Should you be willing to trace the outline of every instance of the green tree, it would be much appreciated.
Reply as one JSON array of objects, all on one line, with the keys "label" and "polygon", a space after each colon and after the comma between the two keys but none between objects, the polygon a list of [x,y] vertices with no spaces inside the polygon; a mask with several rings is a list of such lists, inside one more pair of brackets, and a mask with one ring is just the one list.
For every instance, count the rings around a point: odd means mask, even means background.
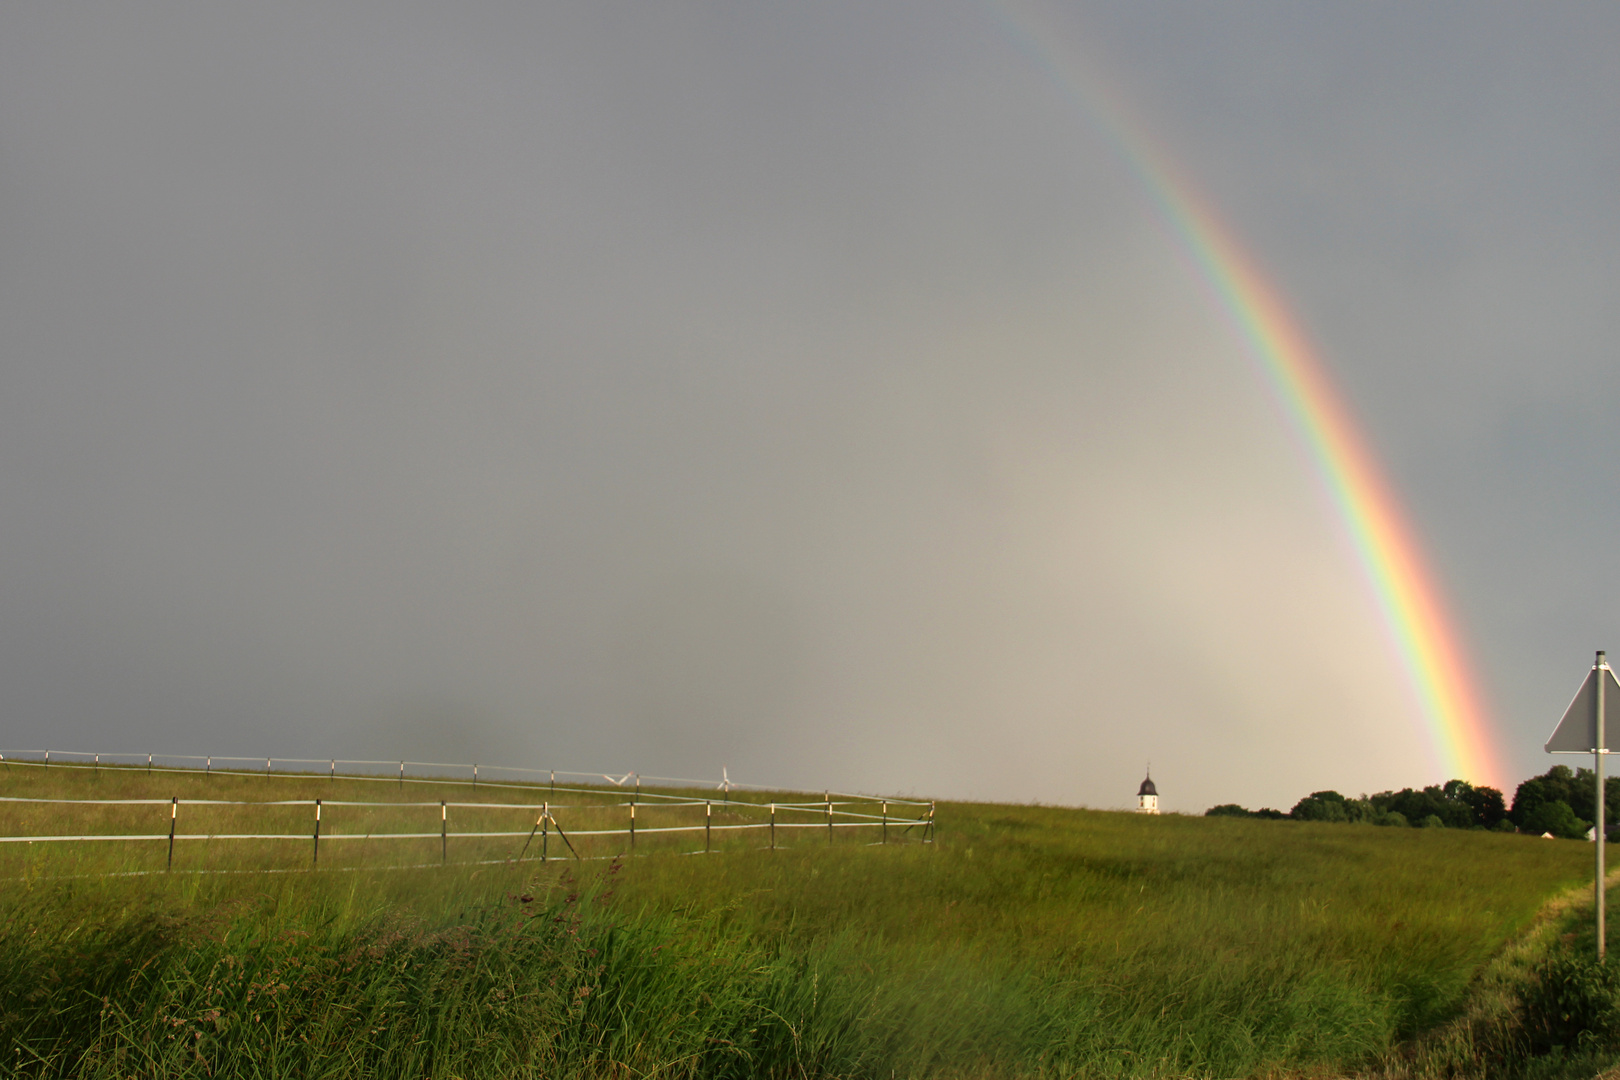
[{"label": "green tree", "polygon": [[1535,835],[1550,833],[1557,838],[1572,839],[1582,839],[1591,825],[1588,821],[1578,818],[1568,804],[1561,800],[1539,802],[1527,815],[1521,829]]},{"label": "green tree", "polygon": [[1335,791],[1328,790],[1316,792],[1300,800],[1290,812],[1289,816],[1296,820],[1305,821],[1342,822],[1349,820],[1344,796]]}]

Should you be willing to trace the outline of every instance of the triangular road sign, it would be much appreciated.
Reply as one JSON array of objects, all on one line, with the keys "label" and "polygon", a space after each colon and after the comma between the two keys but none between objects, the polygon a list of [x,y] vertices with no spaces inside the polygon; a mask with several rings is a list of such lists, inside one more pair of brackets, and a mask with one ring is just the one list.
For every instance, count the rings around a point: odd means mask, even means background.
[{"label": "triangular road sign", "polygon": [[1620,684],[1611,668],[1604,664],[1591,670],[1544,748],[1549,753],[1575,753],[1586,754],[1600,751],[1607,752],[1607,746],[1600,747],[1597,728],[1597,690],[1599,677],[1605,682],[1605,736],[1620,720]]}]

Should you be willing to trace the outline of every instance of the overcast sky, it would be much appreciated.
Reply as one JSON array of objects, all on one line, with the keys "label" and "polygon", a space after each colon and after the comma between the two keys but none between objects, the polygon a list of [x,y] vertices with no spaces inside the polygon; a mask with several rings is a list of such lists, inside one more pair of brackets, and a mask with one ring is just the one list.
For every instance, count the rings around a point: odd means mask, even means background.
[{"label": "overcast sky", "polygon": [[1141,3],[1005,8],[973,3],[625,4],[8,5],[0,11],[0,742],[12,749],[414,758],[624,771],[943,796],[1127,806],[1149,759],[1168,809],[1199,812],[1214,802],[1284,805],[1323,786],[1353,793],[1443,780],[1414,694],[1334,506],[1230,325],[1100,129],[1018,39],[1021,26],[1110,86],[1226,220],[1313,338],[1409,512],[1473,662],[1514,782],[1550,764],[1539,749],[1599,647],[1620,648],[1616,255],[1620,229],[1620,9],[1605,5]]}]

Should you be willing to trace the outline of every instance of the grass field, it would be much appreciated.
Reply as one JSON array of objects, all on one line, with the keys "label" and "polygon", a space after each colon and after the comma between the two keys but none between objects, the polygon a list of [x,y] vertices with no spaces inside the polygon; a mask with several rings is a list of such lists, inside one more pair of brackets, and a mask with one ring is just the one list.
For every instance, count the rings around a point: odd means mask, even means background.
[{"label": "grass field", "polygon": [[[784,831],[778,851],[759,850],[759,832],[735,833],[722,854],[686,856],[694,837],[640,839],[633,860],[454,865],[516,853],[513,840],[461,841],[443,868],[439,840],[334,843],[313,874],[307,848],[280,841],[177,844],[174,873],[163,873],[163,844],[0,845],[0,875],[8,880],[0,926],[0,1069],[49,1076],[1210,1076],[1400,1074],[1412,1046],[1466,1017],[1510,941],[1523,943],[1539,912],[1589,874],[1588,845],[1481,833],[1105,813],[1031,806],[940,804],[936,844],[901,835]],[[52,767],[0,774],[0,794],[12,797],[286,799],[473,801],[465,787],[285,778],[156,775]],[[148,834],[167,828],[167,807],[84,808],[12,803],[0,808],[5,833],[35,835],[89,829]],[[437,806],[372,811],[333,830],[438,827]],[[284,810],[225,807],[210,831],[250,831]],[[1468,1058],[1452,1039],[1446,1070],[1503,1076],[1507,1065]],[[1579,913],[1555,910],[1537,940],[1560,943]],[[513,829],[503,811],[466,810],[467,820]],[[531,803],[537,796],[490,788],[477,799]],[[194,873],[268,866],[286,873]],[[428,864],[412,871],[376,868],[400,861]]]}]

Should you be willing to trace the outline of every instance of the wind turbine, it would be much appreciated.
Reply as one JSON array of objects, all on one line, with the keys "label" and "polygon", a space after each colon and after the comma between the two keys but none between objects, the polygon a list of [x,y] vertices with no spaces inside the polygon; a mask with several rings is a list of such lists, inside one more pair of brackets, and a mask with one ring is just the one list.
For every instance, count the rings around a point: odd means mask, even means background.
[{"label": "wind turbine", "polygon": [[727,768],[724,764],[722,767],[722,779],[721,783],[717,785],[717,789],[722,790],[725,794],[725,801],[729,802],[729,795],[731,788]]}]

